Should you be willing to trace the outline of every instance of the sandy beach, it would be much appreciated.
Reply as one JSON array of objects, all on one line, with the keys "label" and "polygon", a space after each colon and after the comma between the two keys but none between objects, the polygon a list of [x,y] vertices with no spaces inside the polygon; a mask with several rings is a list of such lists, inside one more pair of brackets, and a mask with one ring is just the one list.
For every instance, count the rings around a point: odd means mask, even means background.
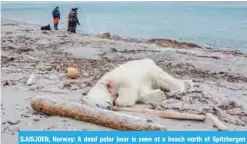
[{"label": "sandy beach", "polygon": [[[1,129],[2,137],[2,143],[12,144],[17,143],[18,131],[21,130],[111,130],[111,129],[80,121],[60,117],[43,115],[32,110],[30,106],[30,98],[37,96],[48,96],[80,102],[82,98],[87,92],[105,72],[109,71],[116,66],[129,60],[145,58],[151,58],[162,68],[176,78],[189,79],[193,79],[195,86],[195,90],[182,96],[168,97],[164,101],[161,107],[164,110],[171,110],[196,114],[200,114],[211,113],[218,117],[223,123],[232,129],[239,130],[247,130],[247,54],[231,51],[222,50],[211,48],[204,48],[197,45],[185,44],[180,42],[167,40],[152,40],[145,42],[128,39],[128,40],[117,37],[99,37],[80,34],[70,34],[63,30],[55,31],[41,31],[39,25],[35,25],[7,20],[1,20],[1,34],[2,38],[1,43],[1,109],[2,125]],[[140,117],[149,117],[167,126],[168,130],[217,130],[210,121],[201,122],[164,119],[138,114]],[[69,67],[75,67],[79,69],[80,73],[80,78],[71,81],[65,74],[65,70]],[[35,79],[33,84],[29,86],[26,83],[31,74],[35,74]]]}]

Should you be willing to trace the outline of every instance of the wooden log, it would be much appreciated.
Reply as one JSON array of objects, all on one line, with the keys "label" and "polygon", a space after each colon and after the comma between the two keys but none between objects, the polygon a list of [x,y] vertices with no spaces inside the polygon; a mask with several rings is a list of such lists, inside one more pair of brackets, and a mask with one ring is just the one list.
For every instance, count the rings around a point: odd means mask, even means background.
[{"label": "wooden log", "polygon": [[118,130],[166,130],[165,126],[154,122],[151,120],[138,117],[126,114],[98,108],[90,107],[90,106],[72,102],[68,102],[60,99],[47,98],[41,97],[36,97],[32,99],[31,100],[31,107],[36,111],[51,115],[54,115],[64,117],[72,118],[74,119],[92,123],[102,126],[107,127]]},{"label": "wooden log", "polygon": [[206,113],[206,117],[212,121],[214,125],[218,130],[225,131],[229,131],[232,129],[230,129],[226,126],[216,117],[212,114],[210,113]]},{"label": "wooden log", "polygon": [[123,111],[132,112],[143,113],[152,115],[157,116],[161,118],[169,118],[173,119],[188,120],[194,120],[203,121],[205,120],[205,116],[203,115],[199,115],[186,113],[182,113],[170,111],[163,111],[155,110],[144,108],[137,108],[121,107],[117,107],[115,106],[111,109],[114,111]]}]

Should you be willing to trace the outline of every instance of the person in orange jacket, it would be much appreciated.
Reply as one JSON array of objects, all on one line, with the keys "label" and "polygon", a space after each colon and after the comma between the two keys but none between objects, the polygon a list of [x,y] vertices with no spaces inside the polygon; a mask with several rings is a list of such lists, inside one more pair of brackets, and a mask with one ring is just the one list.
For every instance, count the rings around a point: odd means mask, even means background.
[{"label": "person in orange jacket", "polygon": [[67,31],[71,31],[71,24],[72,22],[71,11],[73,11],[73,8],[72,8],[69,13],[67,19],[68,17],[68,27]]},{"label": "person in orange jacket", "polygon": [[54,22],[54,29],[57,30],[58,30],[58,26],[60,18],[60,13],[58,5],[53,11],[52,13]]}]

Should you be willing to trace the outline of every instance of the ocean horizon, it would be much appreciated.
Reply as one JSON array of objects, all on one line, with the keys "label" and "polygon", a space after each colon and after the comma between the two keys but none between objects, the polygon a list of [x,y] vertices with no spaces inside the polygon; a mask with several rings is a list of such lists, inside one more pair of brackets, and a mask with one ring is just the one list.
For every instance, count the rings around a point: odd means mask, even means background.
[{"label": "ocean horizon", "polygon": [[197,43],[197,44],[208,47],[214,47],[235,50],[247,51],[247,2],[70,2],[1,2],[1,18],[6,18],[19,21],[22,21],[34,24],[45,25],[49,24],[53,27],[52,10],[57,6],[59,6],[61,14],[61,20],[59,26],[60,29],[67,29],[67,15],[72,7],[78,7],[78,14],[81,25],[78,26],[78,31],[87,34],[93,35],[108,32],[124,37],[140,39],[165,38],[181,41]]}]

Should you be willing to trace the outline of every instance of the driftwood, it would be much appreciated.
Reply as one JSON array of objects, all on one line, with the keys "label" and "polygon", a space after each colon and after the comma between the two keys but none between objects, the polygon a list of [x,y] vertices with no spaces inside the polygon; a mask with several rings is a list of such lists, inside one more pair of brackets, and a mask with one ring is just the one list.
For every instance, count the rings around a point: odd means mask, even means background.
[{"label": "driftwood", "polygon": [[218,128],[218,130],[225,130],[226,131],[231,130],[223,124],[219,119],[210,113],[208,113],[207,112],[206,117],[209,119],[213,122],[214,126]]},{"label": "driftwood", "polygon": [[204,121],[206,117],[203,115],[199,115],[186,113],[182,113],[170,111],[163,111],[155,110],[144,108],[137,108],[121,107],[117,107],[115,106],[111,109],[114,111],[123,111],[132,112],[143,113],[151,115],[157,116],[161,118],[169,118],[173,119],[188,120],[195,120]]},{"label": "driftwood", "polygon": [[165,111],[153,110],[145,108],[136,108],[122,107],[118,107],[114,106],[112,109],[114,110],[112,111],[121,111],[132,112],[143,113],[155,116],[162,118],[180,119],[181,120],[191,120],[206,121],[204,120],[208,119],[212,121],[214,126],[219,130],[231,130],[223,124],[217,117],[210,113],[206,113],[206,116],[202,115],[198,115],[186,113],[182,113],[169,111]]},{"label": "driftwood", "polygon": [[118,130],[166,130],[165,126],[154,122],[151,120],[138,117],[126,114],[98,108],[94,108],[89,106],[77,103],[61,100],[51,98],[37,97],[31,100],[31,107],[36,111],[51,115],[54,115],[64,117],[72,118],[74,119],[92,123],[102,126],[107,127]]}]

